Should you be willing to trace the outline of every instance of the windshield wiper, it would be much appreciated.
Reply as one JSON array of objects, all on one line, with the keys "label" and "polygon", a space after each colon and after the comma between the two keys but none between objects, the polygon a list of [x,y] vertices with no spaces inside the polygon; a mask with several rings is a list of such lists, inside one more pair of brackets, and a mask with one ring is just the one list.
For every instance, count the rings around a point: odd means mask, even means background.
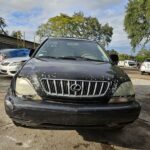
[{"label": "windshield wiper", "polygon": [[77,60],[77,57],[73,56],[66,56],[62,57],[56,57],[59,59],[64,59],[73,60]]},{"label": "windshield wiper", "polygon": [[107,61],[93,59],[88,58],[79,56],[67,56],[65,57],[58,57],[58,59],[66,59],[75,60],[79,60],[92,61],[102,62],[106,62]]},{"label": "windshield wiper", "polygon": [[88,58],[82,57],[79,58],[87,61],[91,61],[102,62],[106,62],[106,61],[95,59]]},{"label": "windshield wiper", "polygon": [[39,59],[42,58],[47,58],[58,59],[62,59],[75,60],[79,60],[90,61],[103,62],[108,62],[106,61],[101,60],[86,58],[87,57],[75,56],[65,56],[61,57],[47,56],[39,56],[35,58]]},{"label": "windshield wiper", "polygon": [[43,58],[48,58],[57,59],[57,57],[49,56],[37,56],[39,57],[34,57],[38,59]]},{"label": "windshield wiper", "polygon": [[35,57],[39,59],[42,58],[47,58],[45,59],[49,58],[52,59],[50,58],[55,59],[64,59],[73,60],[77,60],[77,58],[73,56],[61,57],[47,56],[38,56],[40,57]]}]

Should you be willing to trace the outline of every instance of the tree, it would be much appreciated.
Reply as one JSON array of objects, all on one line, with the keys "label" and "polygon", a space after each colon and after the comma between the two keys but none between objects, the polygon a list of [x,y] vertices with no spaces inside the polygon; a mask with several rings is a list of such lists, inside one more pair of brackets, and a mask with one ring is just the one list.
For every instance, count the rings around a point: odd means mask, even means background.
[{"label": "tree", "polygon": [[23,36],[21,31],[13,31],[11,35],[13,37],[20,39],[22,39]]},{"label": "tree", "polygon": [[126,10],[126,13],[124,21],[125,30],[128,34],[129,39],[131,39],[131,45],[133,48],[134,49],[140,44],[142,44],[143,48],[150,40],[150,0],[129,0]]},{"label": "tree", "polygon": [[112,54],[117,54],[118,56],[118,52],[116,50],[112,49],[111,50],[107,50],[107,52],[109,55]]},{"label": "tree", "polygon": [[119,60],[121,61],[133,59],[133,56],[132,56],[125,54],[119,54]]},{"label": "tree", "polygon": [[143,49],[139,51],[136,57],[136,60],[142,62],[147,58],[150,58],[150,50]]},{"label": "tree", "polygon": [[7,31],[6,31],[3,29],[7,26],[4,19],[1,17],[0,18],[0,33],[3,34],[7,35]]},{"label": "tree", "polygon": [[20,47],[25,47],[25,40],[24,42],[25,38],[23,41],[22,37],[23,39],[23,35],[21,31],[12,31],[11,36],[17,38],[17,46]]},{"label": "tree", "polygon": [[83,13],[81,12],[77,12],[79,13],[74,13],[73,16],[69,16],[65,14],[61,14],[58,16],[53,17],[49,19],[46,23],[39,26],[37,32],[36,32],[37,34],[40,38],[52,36],[57,37],[64,37],[83,38],[96,40],[99,42],[103,43],[104,46],[111,42],[111,40],[113,32],[113,28],[106,24],[104,26],[100,24],[100,23],[97,18],[93,17],[85,17]]}]

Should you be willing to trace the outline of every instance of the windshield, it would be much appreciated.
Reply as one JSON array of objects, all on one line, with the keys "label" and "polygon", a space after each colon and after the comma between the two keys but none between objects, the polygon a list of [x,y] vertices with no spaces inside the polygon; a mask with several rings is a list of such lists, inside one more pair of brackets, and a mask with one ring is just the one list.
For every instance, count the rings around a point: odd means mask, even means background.
[{"label": "windshield", "polygon": [[145,62],[150,62],[150,59],[146,59]]},{"label": "windshield", "polygon": [[132,61],[127,62],[130,64],[136,64],[136,62]]},{"label": "windshield", "polygon": [[74,40],[62,39],[64,40],[56,39],[48,39],[42,46],[38,51],[35,56],[37,58],[41,57],[50,58],[70,59],[80,58],[78,59],[86,58],[82,60],[85,60],[101,61],[108,62],[109,60],[109,59],[102,48],[96,43],[95,42],[80,40]]}]

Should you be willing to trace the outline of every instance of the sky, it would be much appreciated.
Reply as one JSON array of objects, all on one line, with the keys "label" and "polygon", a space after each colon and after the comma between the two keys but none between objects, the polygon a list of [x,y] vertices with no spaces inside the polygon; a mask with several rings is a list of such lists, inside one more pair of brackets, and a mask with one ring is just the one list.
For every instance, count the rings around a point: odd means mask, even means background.
[{"label": "sky", "polygon": [[107,23],[111,26],[113,27],[113,35],[112,40],[107,49],[114,49],[121,53],[124,53],[131,54],[131,50],[130,41],[125,31],[124,30],[124,25],[123,25],[125,13],[125,7],[127,6],[128,0],[8,0],[0,0],[0,17],[2,17],[6,20],[7,26],[7,30],[11,32],[14,30],[16,31],[19,30],[25,32],[25,36],[26,40],[30,40],[33,41],[35,33],[37,30],[38,26],[42,24],[42,23],[46,23],[49,18],[61,14],[59,13],[64,13],[70,15],[71,15],[75,12],[81,11],[87,16],[97,17],[100,23],[103,24]]}]

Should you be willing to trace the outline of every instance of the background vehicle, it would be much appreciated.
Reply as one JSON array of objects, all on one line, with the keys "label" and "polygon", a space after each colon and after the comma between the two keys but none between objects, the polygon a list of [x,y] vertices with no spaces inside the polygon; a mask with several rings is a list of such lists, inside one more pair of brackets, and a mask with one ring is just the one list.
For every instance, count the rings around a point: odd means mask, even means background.
[{"label": "background vehicle", "polygon": [[28,49],[22,48],[20,49],[1,49],[0,52],[0,62],[4,60],[5,59],[17,57],[25,57],[29,55],[30,50]]},{"label": "background vehicle", "polygon": [[124,67],[125,63],[124,65],[125,62],[123,61],[119,61],[118,64],[119,67]]},{"label": "background vehicle", "polygon": [[18,70],[18,68],[20,68],[23,63],[24,62],[29,59],[29,55],[30,51],[29,49],[2,49],[4,50],[0,50],[0,73],[2,73],[10,76],[14,76],[15,74]]},{"label": "background vehicle", "polygon": [[18,70],[24,63],[26,61],[29,59],[29,56],[25,56],[27,57],[18,57],[7,59],[5,59],[1,62],[0,67],[0,72],[3,74],[10,76],[14,76]]},{"label": "background vehicle", "polygon": [[142,63],[140,68],[141,74],[145,73],[149,73],[150,75],[150,58],[147,59]]},{"label": "background vehicle", "polygon": [[136,68],[137,66],[137,62],[132,60],[125,60],[124,63],[124,67],[128,67],[132,68],[132,67]]}]

